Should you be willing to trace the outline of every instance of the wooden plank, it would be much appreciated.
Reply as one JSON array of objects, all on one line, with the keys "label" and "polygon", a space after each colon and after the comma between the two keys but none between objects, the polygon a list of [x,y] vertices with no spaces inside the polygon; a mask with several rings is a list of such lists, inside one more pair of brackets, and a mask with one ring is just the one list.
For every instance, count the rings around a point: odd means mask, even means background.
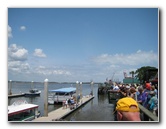
[{"label": "wooden plank", "polygon": [[32,121],[37,122],[46,122],[53,121],[63,118],[79,108],[80,107],[87,103],[89,101],[95,97],[93,96],[87,96],[82,98],[82,102],[83,103],[79,102],[79,106],[78,106],[74,109],[70,110],[70,108],[66,108],[62,107],[53,111],[49,113],[48,112],[48,116],[44,116],[37,118]]}]

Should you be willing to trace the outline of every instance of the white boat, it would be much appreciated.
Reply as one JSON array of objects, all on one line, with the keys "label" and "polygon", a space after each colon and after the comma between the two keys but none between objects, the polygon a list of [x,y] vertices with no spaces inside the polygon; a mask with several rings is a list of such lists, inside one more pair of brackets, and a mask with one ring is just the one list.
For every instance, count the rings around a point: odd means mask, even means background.
[{"label": "white boat", "polygon": [[72,87],[68,87],[70,88],[62,88],[53,90],[49,90],[48,95],[48,104],[51,104],[60,103],[66,100],[66,99],[70,99],[76,92],[76,88]]},{"label": "white boat", "polygon": [[28,91],[30,92],[25,92],[25,96],[31,96],[40,95],[41,91],[37,89],[32,89],[30,90]]},{"label": "white boat", "polygon": [[38,107],[40,106],[33,104],[29,104],[27,101],[23,100],[17,100],[19,101],[15,101],[12,105],[8,106],[8,121],[30,121],[40,116],[40,112],[38,111]]}]

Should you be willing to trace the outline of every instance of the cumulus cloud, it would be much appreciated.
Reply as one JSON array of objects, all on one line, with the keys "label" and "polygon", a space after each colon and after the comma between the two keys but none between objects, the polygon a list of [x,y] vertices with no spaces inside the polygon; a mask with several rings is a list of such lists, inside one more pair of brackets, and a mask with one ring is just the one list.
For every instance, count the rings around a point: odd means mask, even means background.
[{"label": "cumulus cloud", "polygon": [[26,27],[25,26],[21,26],[20,29],[21,31],[25,31],[26,29]]},{"label": "cumulus cloud", "polygon": [[11,44],[8,48],[8,68],[9,72],[20,73],[30,73],[30,65],[26,62],[25,62],[28,58],[28,50],[26,50],[26,49],[16,45],[17,44]]},{"label": "cumulus cloud", "polygon": [[8,38],[12,38],[13,37],[12,34],[12,29],[8,24]]},{"label": "cumulus cloud", "polygon": [[8,49],[8,58],[9,60],[13,60],[20,61],[18,60],[22,61],[27,60],[28,56],[28,50],[26,50],[26,49],[16,45],[17,44],[11,44]]},{"label": "cumulus cloud", "polygon": [[145,64],[156,62],[158,62],[158,55],[152,51],[143,51],[139,50],[135,53],[129,54],[124,55],[126,54],[114,54],[116,55],[103,54],[93,59],[93,61],[100,64],[104,64],[106,63],[114,65],[120,64],[127,65],[134,65],[132,66],[136,65]]},{"label": "cumulus cloud", "polygon": [[47,56],[44,54],[42,49],[35,49],[33,55],[38,57],[42,57],[43,58]]}]

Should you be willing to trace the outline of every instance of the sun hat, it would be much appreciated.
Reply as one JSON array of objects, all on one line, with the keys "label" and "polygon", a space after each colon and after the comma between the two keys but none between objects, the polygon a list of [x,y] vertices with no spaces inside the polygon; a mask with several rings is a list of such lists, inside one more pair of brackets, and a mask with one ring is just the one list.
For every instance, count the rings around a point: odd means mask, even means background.
[{"label": "sun hat", "polygon": [[131,89],[130,87],[130,92],[133,93],[137,92],[136,91],[136,90],[133,86]]},{"label": "sun hat", "polygon": [[[133,98],[129,97],[124,97],[126,98],[119,99],[117,103],[116,110],[117,111],[134,112],[139,112],[139,108],[137,103]],[[135,106],[137,108],[131,108],[131,106]]]}]

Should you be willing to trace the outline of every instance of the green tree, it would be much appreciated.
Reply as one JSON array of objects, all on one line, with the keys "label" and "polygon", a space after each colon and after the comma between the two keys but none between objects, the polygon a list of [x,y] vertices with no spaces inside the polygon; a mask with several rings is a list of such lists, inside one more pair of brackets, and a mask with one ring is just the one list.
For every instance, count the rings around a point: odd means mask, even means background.
[{"label": "green tree", "polygon": [[135,74],[136,76],[135,77],[142,83],[143,83],[148,80],[152,77],[155,76],[156,73],[158,69],[155,67],[148,66],[144,66],[136,70]]}]

